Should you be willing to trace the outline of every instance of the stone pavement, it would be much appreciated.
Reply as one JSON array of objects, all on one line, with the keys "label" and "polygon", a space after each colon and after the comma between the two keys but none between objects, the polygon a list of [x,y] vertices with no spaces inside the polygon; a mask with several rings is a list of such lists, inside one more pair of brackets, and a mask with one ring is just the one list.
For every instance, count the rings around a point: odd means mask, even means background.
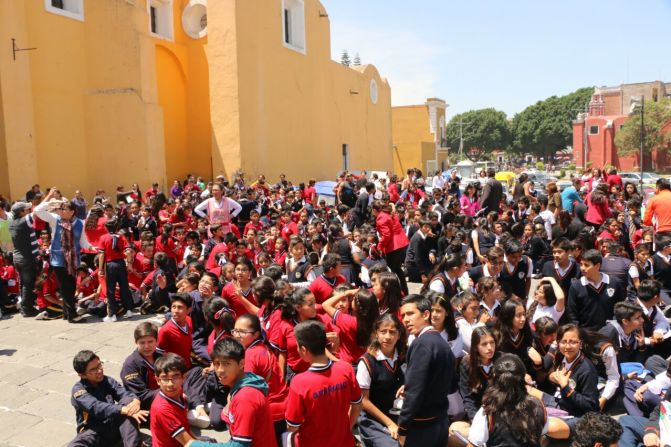
[{"label": "stone pavement", "polygon": [[[0,319],[0,447],[58,447],[67,445],[75,435],[75,414],[70,402],[70,390],[78,378],[72,367],[72,359],[79,350],[90,349],[97,353],[104,363],[104,373],[120,381],[121,364],[135,348],[133,340],[133,330],[139,322],[152,316],[139,316],[112,323],[102,323],[97,317],[87,316],[84,323],[69,324],[61,320],[49,321],[38,321],[18,315],[10,315]],[[212,437],[222,442],[228,440],[228,433],[203,430],[202,434]],[[409,284],[410,293],[419,293],[420,284]],[[192,429],[195,434],[199,434],[199,429]]]},{"label": "stone pavement", "polygon": [[[88,316],[85,323],[73,325],[60,320],[50,321],[38,321],[24,318],[19,315],[10,315],[0,319],[0,447],[58,447],[67,445],[75,435],[75,412],[70,403],[70,390],[78,378],[72,367],[72,359],[78,350],[89,349],[97,353],[104,363],[104,373],[120,381],[121,364],[134,348],[133,331],[138,322],[151,317],[140,316],[114,323],[103,323],[97,318]],[[226,432],[202,431],[204,435],[213,437],[220,441],[229,440]]]}]

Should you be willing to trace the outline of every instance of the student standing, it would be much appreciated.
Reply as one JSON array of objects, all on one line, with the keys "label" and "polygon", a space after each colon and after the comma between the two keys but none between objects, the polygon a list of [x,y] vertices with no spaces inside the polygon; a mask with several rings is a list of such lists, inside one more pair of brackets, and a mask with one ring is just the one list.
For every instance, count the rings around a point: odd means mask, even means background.
[{"label": "student standing", "polygon": [[33,317],[39,313],[35,308],[36,295],[34,291],[34,288],[39,266],[37,258],[39,251],[39,247],[34,227],[31,224],[30,210],[32,206],[30,203],[22,202],[16,202],[11,209],[13,217],[9,225],[9,229],[14,247],[13,254],[14,263],[19,273],[21,281],[21,314],[25,317]]},{"label": "student standing", "polygon": [[59,189],[53,187],[43,202],[34,208],[36,216],[50,224],[52,233],[50,264],[58,279],[59,289],[64,302],[64,315],[70,323],[76,323],[82,319],[76,315],[75,296],[77,271],[80,261],[80,254],[82,249],[87,249],[91,247],[84,232],[84,221],[75,217],[76,206],[70,202],[65,202],[55,199]]},{"label": "student standing", "polygon": [[401,310],[403,322],[409,334],[416,337],[408,351],[404,393],[404,401],[399,420],[399,441],[402,446],[442,447],[446,445],[448,433],[447,426],[448,395],[455,369],[455,359],[449,347],[430,324],[431,302],[421,295],[412,294],[403,300]]},{"label": "student standing", "polygon": [[405,275],[401,267],[405,257],[406,251],[409,241],[395,213],[392,215],[389,209],[383,205],[381,201],[374,201],[372,208],[372,212],[375,218],[375,226],[379,236],[378,249],[385,254],[387,263],[391,271],[398,276],[401,287],[404,294],[408,293]]},{"label": "student standing", "polygon": [[206,217],[211,225],[217,224],[221,226],[224,235],[232,231],[232,219],[242,211],[242,207],[234,200],[223,196],[223,186],[216,182],[212,187],[212,193],[213,197],[207,199],[194,208],[194,213],[201,217]]},{"label": "student standing", "polygon": [[116,287],[119,286],[123,306],[126,310],[125,317],[131,317],[138,314],[133,311],[134,305],[128,281],[128,275],[124,251],[128,245],[126,239],[117,233],[119,221],[115,218],[112,218],[105,223],[108,234],[103,235],[100,239],[99,244],[99,255],[98,259],[99,271],[99,276],[105,279],[107,294],[107,316],[102,320],[105,322],[111,322],[116,321],[117,308],[118,304],[115,298]]},{"label": "student standing", "polygon": [[352,429],[360,413],[363,396],[354,375],[353,367],[345,362],[333,362],[325,355],[327,339],[323,325],[314,321],[307,321],[296,325],[295,335],[299,353],[302,360],[310,365],[309,370],[295,376],[291,383],[287,402],[286,417],[288,430],[293,433],[292,440],[296,447],[306,447],[318,445],[346,447],[355,447],[355,439],[352,433]]}]

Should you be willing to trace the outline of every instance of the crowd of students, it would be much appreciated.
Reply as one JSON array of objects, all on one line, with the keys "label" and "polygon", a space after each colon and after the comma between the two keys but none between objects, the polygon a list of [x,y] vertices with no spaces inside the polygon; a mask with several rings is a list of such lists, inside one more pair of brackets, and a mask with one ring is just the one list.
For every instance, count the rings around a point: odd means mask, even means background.
[{"label": "crowd of students", "polygon": [[[355,446],[355,433],[364,446],[490,445],[540,445],[540,438],[571,439],[575,446],[612,445],[624,428],[620,445],[659,445],[659,403],[669,399],[671,340],[665,307],[671,303],[671,188],[667,180],[658,181],[656,195],[645,202],[634,185],[596,169],[561,192],[551,183],[542,196],[523,174],[509,193],[490,171],[461,190],[459,175],[434,179],[431,189],[418,170],[409,170],[405,178],[369,179],[344,173],[335,187],[336,204],[319,201],[313,180],[295,187],[283,177],[271,186],[262,175],[250,184],[241,176],[230,183],[221,178],[207,184],[191,176],[165,193],[155,184],[148,190],[118,188],[113,199],[98,191],[90,206],[79,192],[69,201],[54,187],[43,194],[37,184],[22,202],[13,203],[8,224],[14,248],[3,253],[1,308],[44,320],[63,318],[74,324],[93,315],[108,323],[142,314],[159,316],[139,323],[134,334],[137,347],[124,364],[119,382],[104,374],[101,360],[91,351],[78,352],[72,365],[82,379],[73,388],[72,403],[77,413],[78,434],[72,445],[106,445],[121,438],[126,446],[140,445],[139,424],[150,423],[154,446],[201,445],[215,440],[196,437],[190,427],[229,429],[230,446],[314,445]],[[409,294],[406,280],[422,283],[419,294]],[[629,413],[617,423],[606,415]]]}]

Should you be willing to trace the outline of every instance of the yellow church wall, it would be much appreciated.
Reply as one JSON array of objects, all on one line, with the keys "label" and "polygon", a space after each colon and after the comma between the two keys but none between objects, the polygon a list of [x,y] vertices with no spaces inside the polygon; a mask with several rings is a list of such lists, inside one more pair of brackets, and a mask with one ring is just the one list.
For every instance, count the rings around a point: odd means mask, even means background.
[{"label": "yellow church wall", "polygon": [[66,196],[71,196],[76,188],[90,196],[99,187],[111,193],[117,184],[146,183],[152,178],[164,182],[165,168],[163,142],[155,138],[153,128],[162,128],[162,117],[156,113],[156,90],[143,88],[156,69],[139,63],[141,57],[154,56],[153,48],[147,46],[147,14],[141,5],[115,0],[100,2],[84,1],[84,21],[77,20],[47,12],[43,1],[17,2],[2,2],[1,16],[16,24],[14,31],[24,33],[19,45],[25,47],[38,47],[33,51],[17,54],[17,65],[10,64],[3,74],[23,66],[24,77],[14,75],[8,82],[3,82],[3,92],[15,91],[21,102],[3,95],[5,110],[9,107],[14,111],[18,102],[30,104],[20,116],[18,126],[10,127],[5,113],[6,141],[24,141],[24,146],[30,149],[24,133],[29,133],[34,150],[22,156],[19,147],[7,148],[9,171],[21,166],[20,179],[10,179],[12,198],[19,198],[30,185],[37,182],[46,187],[57,184]]},{"label": "yellow church wall", "polygon": [[394,151],[394,172],[399,175],[405,175],[408,168],[418,168],[425,171],[425,160],[434,158],[434,136],[430,132],[428,107],[424,105],[392,107],[392,128]]},{"label": "yellow church wall", "polygon": [[[350,169],[385,170],[391,168],[391,137],[390,88],[372,66],[348,68],[330,60],[330,30],[325,8],[316,0],[305,1],[306,54],[283,47],[281,1],[242,0],[224,0],[208,5],[208,20],[221,24],[233,14],[237,22],[233,27],[210,32],[208,45],[212,96],[211,108],[214,134],[222,163],[219,168],[229,177],[239,166],[249,175],[265,174],[272,180],[282,172],[291,178],[304,180],[310,177],[329,180],[343,167],[342,144],[349,145]],[[378,84],[378,103],[373,105],[369,95],[371,78]],[[275,6],[267,9],[267,3]]]}]

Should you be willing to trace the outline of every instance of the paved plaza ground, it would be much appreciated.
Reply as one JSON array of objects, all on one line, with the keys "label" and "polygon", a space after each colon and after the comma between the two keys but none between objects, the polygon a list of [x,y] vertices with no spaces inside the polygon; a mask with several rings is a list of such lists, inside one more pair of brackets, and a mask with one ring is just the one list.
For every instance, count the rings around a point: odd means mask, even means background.
[{"label": "paved plaza ground", "polygon": [[[38,321],[12,314],[0,320],[0,447],[58,447],[67,445],[75,435],[75,412],[70,403],[70,390],[78,378],[72,367],[72,359],[76,352],[83,349],[90,349],[97,353],[104,363],[104,373],[120,381],[120,372],[123,361],[134,350],[133,331],[138,322],[151,317],[140,316],[114,323],[103,323],[95,317],[87,317],[88,322],[74,325],[61,320],[51,321]],[[208,431],[202,433],[221,441],[229,440],[227,433]]]}]

